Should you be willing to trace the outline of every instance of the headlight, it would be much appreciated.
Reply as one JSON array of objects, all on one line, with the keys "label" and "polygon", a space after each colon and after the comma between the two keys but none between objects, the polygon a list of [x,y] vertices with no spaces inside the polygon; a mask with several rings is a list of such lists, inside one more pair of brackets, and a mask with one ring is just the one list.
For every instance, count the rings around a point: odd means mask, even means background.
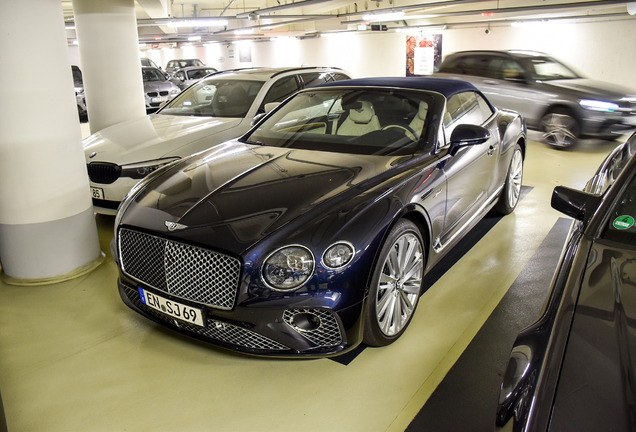
[{"label": "headlight", "polygon": [[613,112],[619,108],[619,104],[604,101],[592,100],[580,100],[580,104],[583,108],[595,111],[609,112]]},{"label": "headlight", "polygon": [[312,276],[315,265],[313,254],[305,247],[298,245],[292,245],[281,248],[270,255],[265,261],[262,267],[261,273],[264,283],[269,287],[276,290],[292,290],[300,287]]},{"label": "headlight", "polygon": [[171,94],[175,95],[179,93],[181,91],[178,89],[173,89],[172,91],[171,89]]},{"label": "headlight", "polygon": [[327,249],[324,253],[322,259],[325,266],[332,269],[337,269],[342,267],[351,262],[355,253],[355,249],[351,243],[347,242],[339,242],[327,248]]},{"label": "headlight", "polygon": [[175,157],[173,158],[169,158],[154,160],[132,164],[122,165],[121,177],[127,177],[135,179],[141,179],[145,177],[149,174],[166,165],[180,159]]}]

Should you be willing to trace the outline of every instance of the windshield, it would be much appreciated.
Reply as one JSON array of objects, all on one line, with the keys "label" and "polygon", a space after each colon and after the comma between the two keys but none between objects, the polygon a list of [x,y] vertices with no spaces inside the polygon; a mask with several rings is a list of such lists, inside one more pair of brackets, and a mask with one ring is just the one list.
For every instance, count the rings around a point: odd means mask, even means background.
[{"label": "windshield", "polygon": [[525,70],[529,72],[534,80],[545,81],[559,79],[571,79],[580,78],[580,76],[569,68],[561,63],[548,57],[543,57],[539,58],[528,58],[521,61]]},{"label": "windshield", "polygon": [[372,155],[406,155],[414,153],[423,147],[421,137],[428,137],[428,125],[432,123],[429,118],[433,111],[433,96],[428,92],[386,89],[367,89],[325,88],[299,93],[262,123],[257,129],[242,139],[243,142],[279,147]]},{"label": "windshield", "polygon": [[197,80],[203,78],[209,74],[217,72],[217,70],[212,68],[207,68],[203,69],[199,69],[191,70],[187,71],[187,79],[190,80]]},{"label": "windshield", "polygon": [[165,77],[162,72],[157,69],[143,69],[142,72],[143,81],[145,82],[156,81],[165,81]]},{"label": "windshield", "polygon": [[188,88],[164,107],[160,113],[172,115],[222,117],[244,118],[249,110],[264,83],[263,81],[258,81],[216,78],[210,78],[197,82]]}]

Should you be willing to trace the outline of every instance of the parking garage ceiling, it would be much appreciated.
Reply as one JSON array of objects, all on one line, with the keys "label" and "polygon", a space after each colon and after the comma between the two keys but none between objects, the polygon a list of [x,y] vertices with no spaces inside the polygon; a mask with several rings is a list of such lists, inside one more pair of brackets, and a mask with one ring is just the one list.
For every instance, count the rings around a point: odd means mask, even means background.
[{"label": "parking garage ceiling", "polygon": [[[581,2],[562,0],[455,0],[446,1],[408,0],[207,0],[182,1],[171,0],[136,0],[135,5],[140,43],[153,47],[176,47],[185,44],[203,44],[213,42],[229,42],[237,40],[267,40],[278,37],[308,38],[327,33],[368,31],[386,26],[386,31],[395,31],[399,29],[422,29],[500,26],[521,23],[529,24],[544,21],[574,21],[635,19],[636,3],[611,0],[596,0]],[[74,38],[74,15],[71,1],[62,1],[67,32],[70,44]]]}]

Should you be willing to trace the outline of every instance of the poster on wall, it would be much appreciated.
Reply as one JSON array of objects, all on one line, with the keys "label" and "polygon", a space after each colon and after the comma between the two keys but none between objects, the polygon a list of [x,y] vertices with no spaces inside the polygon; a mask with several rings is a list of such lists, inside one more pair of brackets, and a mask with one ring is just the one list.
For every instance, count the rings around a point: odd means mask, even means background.
[{"label": "poster on wall", "polygon": [[436,34],[434,35],[417,34],[413,35],[407,35],[406,40],[406,76],[420,76],[433,74],[436,66],[439,66],[442,56],[442,34]]}]

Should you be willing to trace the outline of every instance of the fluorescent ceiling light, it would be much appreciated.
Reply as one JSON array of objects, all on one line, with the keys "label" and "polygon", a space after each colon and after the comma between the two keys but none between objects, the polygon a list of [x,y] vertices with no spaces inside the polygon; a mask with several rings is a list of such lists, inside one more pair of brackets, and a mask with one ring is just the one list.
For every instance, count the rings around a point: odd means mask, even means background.
[{"label": "fluorescent ceiling light", "polygon": [[280,36],[278,37],[274,37],[270,38],[270,41],[284,41],[291,40],[295,40],[298,38],[294,37]]},{"label": "fluorescent ceiling light", "polygon": [[201,40],[201,36],[193,36],[188,38],[188,41],[199,41]]},{"label": "fluorescent ceiling light", "polygon": [[414,26],[416,27],[408,27],[396,28],[395,31],[398,32],[431,32],[440,31],[445,29],[448,27],[445,25],[443,26],[434,26],[428,27],[424,26],[420,27]]},{"label": "fluorescent ceiling light", "polygon": [[169,26],[174,27],[205,27],[222,26],[226,26],[229,22],[226,20],[209,19],[211,20],[197,20],[177,21],[173,21],[168,23]]},{"label": "fluorescent ceiling light", "polygon": [[244,29],[242,30],[235,30],[234,33],[236,35],[252,34],[254,33],[254,29]]},{"label": "fluorescent ceiling light", "polygon": [[377,22],[380,21],[394,21],[399,20],[403,18],[405,14],[402,10],[401,11],[383,14],[372,14],[363,16],[363,21]]},{"label": "fluorescent ceiling light", "polygon": [[516,21],[511,23],[511,26],[515,27],[528,26],[538,26],[545,25],[550,23],[550,21],[546,20],[533,20],[531,21]]}]

